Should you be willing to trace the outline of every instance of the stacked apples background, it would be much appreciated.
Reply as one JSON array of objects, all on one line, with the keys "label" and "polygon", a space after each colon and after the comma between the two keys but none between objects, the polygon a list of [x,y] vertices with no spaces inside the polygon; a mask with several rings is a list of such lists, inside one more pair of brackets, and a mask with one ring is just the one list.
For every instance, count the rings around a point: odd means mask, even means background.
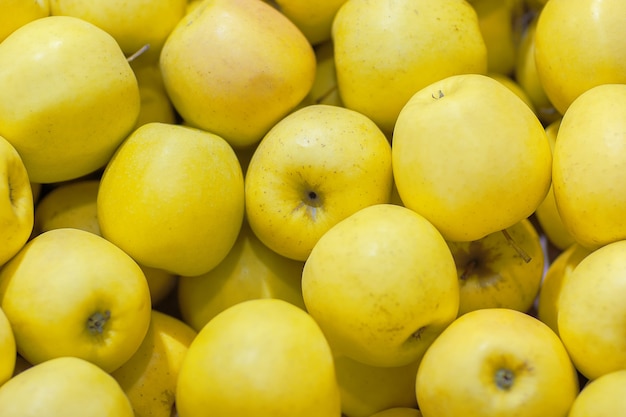
[{"label": "stacked apples background", "polygon": [[626,4],[621,0],[267,0],[0,0],[0,416],[211,416],[304,417],[593,416],[626,414],[626,362],[626,99]]}]

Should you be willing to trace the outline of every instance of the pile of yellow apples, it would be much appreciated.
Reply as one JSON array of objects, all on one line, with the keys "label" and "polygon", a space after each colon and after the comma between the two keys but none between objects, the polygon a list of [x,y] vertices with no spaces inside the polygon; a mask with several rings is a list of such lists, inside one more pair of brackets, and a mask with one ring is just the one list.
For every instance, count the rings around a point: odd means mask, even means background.
[{"label": "pile of yellow apples", "polygon": [[626,7],[624,0],[0,0],[0,417],[98,417],[585,417],[626,415]]}]

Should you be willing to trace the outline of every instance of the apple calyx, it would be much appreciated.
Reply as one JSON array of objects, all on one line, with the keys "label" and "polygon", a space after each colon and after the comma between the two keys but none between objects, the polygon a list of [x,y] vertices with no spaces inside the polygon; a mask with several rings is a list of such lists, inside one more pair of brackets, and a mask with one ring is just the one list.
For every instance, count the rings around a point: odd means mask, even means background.
[{"label": "apple calyx", "polygon": [[515,374],[510,369],[506,368],[501,368],[496,371],[494,376],[494,380],[498,388],[502,390],[506,391],[510,390],[514,383],[515,378]]},{"label": "apple calyx", "polygon": [[529,263],[532,259],[532,257],[520,246],[517,243],[508,232],[506,229],[504,229],[501,231],[507,241],[513,248],[522,259],[525,263]]},{"label": "apple calyx", "polygon": [[322,206],[322,199],[319,193],[313,190],[309,189],[304,191],[302,202],[298,205],[298,209],[304,207],[307,212],[311,218],[315,219],[317,214],[317,209]]},{"label": "apple calyx", "polygon": [[110,310],[106,310],[103,312],[98,312],[100,311],[94,313],[88,318],[87,323],[87,327],[91,334],[102,334],[104,330],[104,327],[111,316]]}]

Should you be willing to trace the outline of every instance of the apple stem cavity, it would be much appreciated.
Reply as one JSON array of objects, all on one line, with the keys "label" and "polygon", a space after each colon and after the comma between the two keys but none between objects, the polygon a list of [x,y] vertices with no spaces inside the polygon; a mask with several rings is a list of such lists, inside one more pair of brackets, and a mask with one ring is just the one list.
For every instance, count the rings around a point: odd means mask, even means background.
[{"label": "apple stem cavity", "polygon": [[496,371],[494,379],[497,387],[502,390],[506,391],[510,390],[514,383],[515,376],[513,372],[509,369],[505,368],[501,368]]},{"label": "apple stem cavity", "polygon": [[95,312],[88,318],[87,323],[88,330],[93,334],[102,334],[105,326],[108,320],[111,316],[110,312],[111,311],[107,310],[103,312],[105,313],[99,312]]},{"label": "apple stem cavity", "polygon": [[472,259],[467,263],[463,272],[460,277],[461,280],[466,280],[474,271],[478,264],[478,262],[476,259]]},{"label": "apple stem cavity", "polygon": [[434,94],[436,93],[431,94],[432,98],[436,100],[437,100],[444,97],[444,94],[442,90],[438,90],[437,95]]},{"label": "apple stem cavity", "polygon": [[505,228],[500,232],[502,232],[504,236],[507,241],[513,248],[517,253],[523,260],[525,263],[529,263],[532,259],[530,255],[522,248],[521,248],[508,232]]},{"label": "apple stem cavity", "polygon": [[133,61],[144,53],[148,50],[150,46],[149,44],[145,44],[138,50],[128,57],[126,58],[129,63]]}]

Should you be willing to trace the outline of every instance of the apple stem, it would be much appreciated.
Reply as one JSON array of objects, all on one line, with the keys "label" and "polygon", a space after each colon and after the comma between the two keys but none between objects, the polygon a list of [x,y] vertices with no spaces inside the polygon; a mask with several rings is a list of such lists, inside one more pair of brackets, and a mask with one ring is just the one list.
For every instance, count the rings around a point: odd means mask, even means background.
[{"label": "apple stem", "polygon": [[460,277],[461,281],[466,279],[472,274],[478,263],[476,259],[472,259],[466,264],[465,269],[463,272]]},{"label": "apple stem", "polygon": [[504,229],[500,232],[502,232],[504,236],[507,241],[524,261],[525,263],[529,263],[532,259],[524,249],[520,247],[517,243],[511,236],[506,229]]},{"label": "apple stem", "polygon": [[137,51],[128,57],[127,58],[127,62],[129,62],[129,63],[133,61],[140,56],[146,51],[148,50],[150,46],[149,44],[145,44]]}]

